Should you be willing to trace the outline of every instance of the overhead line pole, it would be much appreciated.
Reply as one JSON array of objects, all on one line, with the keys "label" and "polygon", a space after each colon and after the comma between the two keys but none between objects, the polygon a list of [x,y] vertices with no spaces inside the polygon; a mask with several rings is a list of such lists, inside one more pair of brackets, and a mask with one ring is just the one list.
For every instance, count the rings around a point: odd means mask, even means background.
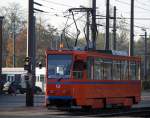
[{"label": "overhead line pole", "polygon": [[106,27],[105,40],[106,40],[105,43],[105,50],[109,50],[109,16],[110,18],[109,11],[109,7],[110,1],[109,0],[105,1],[107,2],[106,5]]},{"label": "overhead line pole", "polygon": [[13,15],[13,67],[16,67],[16,50],[15,52],[16,48],[16,17],[14,13]]},{"label": "overhead line pole", "polygon": [[2,76],[2,57],[3,59],[2,53],[2,49],[3,39],[3,35],[2,30],[3,32],[2,28],[3,30],[3,18],[5,17],[0,17],[0,79],[3,79],[1,78]]},{"label": "overhead line pole", "polygon": [[130,38],[129,51],[129,56],[133,56],[134,54],[134,0],[131,0],[131,12],[130,25]]},{"label": "overhead line pole", "polygon": [[90,19],[89,20],[90,14],[88,10],[87,13],[87,21],[86,25],[87,25],[86,31],[86,35],[87,45],[87,49],[89,49],[89,43],[90,45],[89,36],[89,31]]},{"label": "overhead line pole", "polygon": [[147,33],[145,29],[145,33],[144,38],[145,36],[144,45],[144,79],[147,80]]},{"label": "overhead line pole", "polygon": [[114,13],[113,26],[113,50],[116,50],[116,42],[117,44],[116,37],[116,6],[114,6]]},{"label": "overhead line pole", "polygon": [[34,38],[34,6],[33,8],[34,1],[32,0],[28,0],[29,4],[28,13],[29,11],[28,16],[28,26],[27,41],[27,57],[29,57],[30,62],[29,66],[30,70],[29,68],[28,73],[27,77],[29,77],[26,80],[27,84],[26,99],[26,106],[33,106],[34,104],[34,95],[33,91],[34,85],[33,80],[34,82],[33,78],[34,80],[34,73],[32,72],[36,72],[32,69],[34,69],[33,65],[34,67],[33,62],[36,61],[32,59],[34,59],[33,54],[33,49],[34,51],[33,46],[34,48],[33,43],[35,39]]},{"label": "overhead line pole", "polygon": [[147,33],[146,29],[141,29],[144,31],[144,35],[139,35],[143,37],[142,38],[144,37],[144,80],[147,80],[147,55],[148,57],[147,48]]},{"label": "overhead line pole", "polygon": [[28,28],[27,35],[27,52],[25,60],[25,64],[24,67],[26,71],[27,69],[26,83],[27,87],[26,94],[26,106],[34,106],[34,94],[35,78],[36,80],[35,76],[36,62],[36,45],[35,28],[35,22],[36,20],[34,14],[34,10],[36,11],[45,12],[42,10],[34,8],[34,4],[39,5],[37,6],[42,6],[42,4],[35,2],[33,1],[35,0],[28,0],[28,7],[29,5],[28,12],[29,12],[28,15],[28,26],[27,30]]},{"label": "overhead line pole", "polygon": [[91,26],[92,30],[92,50],[96,50],[96,33],[97,29],[96,20],[96,0],[93,0],[92,3],[92,28]]}]

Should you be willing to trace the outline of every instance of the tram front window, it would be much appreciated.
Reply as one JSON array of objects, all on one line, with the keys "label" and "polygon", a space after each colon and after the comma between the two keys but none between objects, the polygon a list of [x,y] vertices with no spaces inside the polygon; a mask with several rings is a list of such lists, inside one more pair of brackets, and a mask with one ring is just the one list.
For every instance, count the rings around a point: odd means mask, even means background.
[{"label": "tram front window", "polygon": [[56,54],[58,55],[48,55],[48,78],[51,79],[57,79],[61,78],[68,79],[70,77],[70,73],[72,60],[72,55],[60,55]]}]

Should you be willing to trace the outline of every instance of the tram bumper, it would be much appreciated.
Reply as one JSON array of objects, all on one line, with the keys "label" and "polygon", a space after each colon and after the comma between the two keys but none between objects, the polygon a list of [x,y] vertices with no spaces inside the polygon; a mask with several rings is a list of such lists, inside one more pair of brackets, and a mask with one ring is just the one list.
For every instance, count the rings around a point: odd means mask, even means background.
[{"label": "tram bumper", "polygon": [[47,106],[55,106],[59,107],[64,106],[69,106],[73,99],[73,97],[71,96],[47,96],[46,102]]}]

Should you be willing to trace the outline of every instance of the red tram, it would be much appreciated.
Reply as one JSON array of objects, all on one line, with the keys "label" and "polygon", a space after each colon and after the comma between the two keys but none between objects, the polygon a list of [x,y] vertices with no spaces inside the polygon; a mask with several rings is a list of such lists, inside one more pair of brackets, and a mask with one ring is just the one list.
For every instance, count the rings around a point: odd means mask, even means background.
[{"label": "red tram", "polygon": [[126,107],[130,107],[134,104],[139,103],[141,98],[141,90],[140,71],[140,67],[141,59],[138,57],[121,56],[120,54],[115,54],[111,51],[71,51],[65,50],[57,51],[47,50],[46,53],[47,70],[46,89],[46,106],[53,105],[58,106],[72,106],[70,105],[80,106],[83,108],[102,108],[108,105],[121,105]]}]

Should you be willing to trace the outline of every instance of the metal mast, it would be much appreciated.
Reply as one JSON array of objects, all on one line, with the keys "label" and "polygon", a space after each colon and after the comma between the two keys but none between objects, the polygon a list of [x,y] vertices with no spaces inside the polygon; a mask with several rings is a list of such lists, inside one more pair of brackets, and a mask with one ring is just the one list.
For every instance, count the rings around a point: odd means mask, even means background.
[{"label": "metal mast", "polygon": [[34,95],[33,91],[34,85],[35,68],[34,65],[35,61],[34,52],[35,54],[34,50],[35,52],[34,47],[35,47],[34,44],[35,46],[34,41],[35,43],[34,39],[35,41],[34,34],[34,9],[33,7],[34,1],[32,0],[27,1],[29,2],[28,15],[28,26],[27,41],[27,59],[28,57],[27,61],[29,61],[28,67],[29,66],[27,78],[26,80],[27,84],[26,100],[26,106],[33,106],[34,100]]},{"label": "metal mast", "polygon": [[0,17],[0,78],[1,80],[2,70],[2,41],[3,43],[2,38],[3,40],[2,31],[3,18],[5,17]]},{"label": "metal mast", "polygon": [[109,5],[110,1],[108,0],[107,0],[106,7],[106,28],[105,39],[106,37],[105,41],[106,39],[105,44],[105,50],[109,50],[109,16],[110,18],[109,11]]},{"label": "metal mast", "polygon": [[130,23],[131,21],[130,28],[130,44],[129,49],[130,47],[129,52],[129,56],[133,56],[134,54],[134,0],[131,0],[131,16]]},{"label": "metal mast", "polygon": [[96,50],[96,34],[97,30],[96,19],[96,0],[93,0],[92,3],[92,50]]},{"label": "metal mast", "polygon": [[116,6],[114,6],[114,12],[113,25],[113,50],[116,50]]}]

